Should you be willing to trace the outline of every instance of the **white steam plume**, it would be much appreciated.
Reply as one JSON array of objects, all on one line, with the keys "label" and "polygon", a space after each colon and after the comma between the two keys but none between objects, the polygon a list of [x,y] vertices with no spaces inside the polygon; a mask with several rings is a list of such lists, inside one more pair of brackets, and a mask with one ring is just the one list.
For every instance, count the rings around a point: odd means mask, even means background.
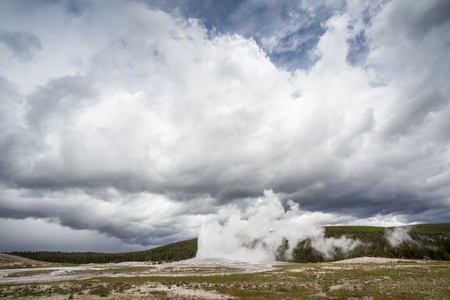
[{"label": "white steam plume", "polygon": [[244,218],[242,212],[232,215],[222,226],[217,220],[204,224],[199,232],[197,257],[223,258],[244,261],[253,263],[276,260],[277,252],[280,246],[284,245],[288,249],[284,252],[286,259],[291,259],[293,250],[300,241],[310,239],[312,247],[322,254],[325,259],[332,259],[337,249],[345,253],[355,248],[361,242],[343,237],[338,239],[325,237],[324,228],[310,224],[307,218],[301,218],[304,214],[292,200],[288,201],[289,209],[285,211],[281,202],[272,190],[264,190],[264,196],[257,200],[255,212],[249,218]]},{"label": "white steam plume", "polygon": [[406,242],[415,243],[415,242],[411,237],[408,232],[412,229],[408,227],[396,227],[391,230],[386,230],[385,233],[385,239],[389,242],[392,247],[398,247],[401,243],[405,241]]}]

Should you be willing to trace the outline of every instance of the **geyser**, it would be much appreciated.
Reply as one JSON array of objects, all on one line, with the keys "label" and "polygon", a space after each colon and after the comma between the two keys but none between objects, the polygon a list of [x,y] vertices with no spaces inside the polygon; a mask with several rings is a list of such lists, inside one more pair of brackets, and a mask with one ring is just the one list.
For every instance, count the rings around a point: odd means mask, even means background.
[{"label": "geyser", "polygon": [[216,220],[203,224],[199,233],[197,258],[221,258],[251,262],[275,261],[277,258],[292,259],[292,252],[299,242],[307,239],[311,240],[311,246],[323,255],[327,259],[331,260],[337,250],[347,252],[355,248],[361,242],[343,237],[339,239],[325,237],[324,227],[310,224],[309,218],[304,217],[306,213],[301,211],[298,205],[291,200],[287,203],[289,207],[286,211],[277,196],[272,190],[264,190],[264,197],[256,199],[256,207],[250,217],[244,217],[245,213],[239,212],[229,217],[225,223],[221,224]]}]

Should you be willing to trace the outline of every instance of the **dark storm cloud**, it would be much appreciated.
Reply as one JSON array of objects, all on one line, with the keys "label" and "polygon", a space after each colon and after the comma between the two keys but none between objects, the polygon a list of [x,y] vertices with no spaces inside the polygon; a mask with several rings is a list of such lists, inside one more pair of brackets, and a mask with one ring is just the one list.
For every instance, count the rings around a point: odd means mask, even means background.
[{"label": "dark storm cloud", "polygon": [[396,6],[397,12],[401,14],[403,18],[397,21],[393,18],[392,22],[411,37],[417,40],[419,40],[434,29],[438,29],[450,21],[450,3],[447,1],[440,1],[425,3],[415,6],[410,6],[405,3],[393,3],[392,5]]},{"label": "dark storm cloud", "polygon": [[2,76],[0,76],[0,105],[2,109],[0,111],[0,150],[2,154],[0,157],[0,177],[2,182],[10,180],[14,175],[16,170],[14,162],[20,150],[18,146],[20,145],[22,140],[21,135],[26,135],[21,125],[20,119],[21,120],[25,102],[23,96],[16,92],[16,87]]},{"label": "dark storm cloud", "polygon": [[[39,89],[29,97],[28,102],[29,108],[27,116],[28,123],[34,128],[38,130],[45,130],[49,125],[55,116],[62,119],[66,119],[70,123],[70,115],[74,113],[81,108],[86,105],[88,101],[96,95],[96,92],[88,78],[84,77],[64,77],[50,81],[46,86]],[[64,113],[66,115],[61,117]]]},{"label": "dark storm cloud", "polygon": [[[183,217],[173,216],[170,218],[159,217],[157,223],[147,224],[144,231],[140,226],[129,226],[135,223],[144,223],[149,221],[139,214],[139,210],[146,209],[143,203],[136,199],[135,195],[124,196],[128,198],[128,206],[115,207],[112,203],[99,198],[89,197],[79,190],[73,189],[65,192],[44,193],[40,196],[35,192],[31,195],[25,192],[14,193],[3,192],[1,196],[6,199],[0,203],[0,218],[17,219],[42,219],[76,230],[87,229],[117,238],[129,244],[152,245],[159,245],[178,238],[181,232],[186,229],[183,224]],[[152,209],[156,212],[160,209],[156,207]],[[173,224],[174,220],[180,223]],[[129,223],[128,227],[123,225]],[[67,197],[67,193],[72,195]]]},{"label": "dark storm cloud", "polygon": [[74,16],[78,16],[82,14],[92,8],[91,1],[81,0],[37,0],[33,1],[23,0],[8,0],[4,1],[4,5],[6,5],[20,13],[32,13],[38,10],[43,10],[50,9],[56,6],[61,8],[68,14]]},{"label": "dark storm cloud", "polygon": [[[287,185],[288,181],[282,182],[280,186],[274,185],[274,191],[284,194],[284,201],[291,199],[300,204],[302,208],[308,211],[319,211],[331,213],[350,214],[361,219],[378,214],[388,215],[393,214],[404,214],[409,222],[417,222],[418,216],[423,223],[425,218],[419,216],[425,212],[435,210],[435,206],[449,207],[446,197],[448,189],[444,192],[435,190],[424,191],[421,183],[413,182],[409,176],[393,176],[389,166],[382,166],[378,165],[376,173],[368,171],[361,176],[342,177],[338,174],[333,174],[328,177],[317,176],[315,182],[311,176],[310,181],[298,180]],[[439,217],[429,218],[427,222],[444,222],[449,216],[448,212]],[[403,163],[395,168],[402,169],[407,165]]]},{"label": "dark storm cloud", "polygon": [[[29,51],[34,59],[27,61],[31,69],[26,80],[18,82],[21,62],[11,61],[0,80],[0,143],[1,155],[0,219],[6,224],[23,224],[23,232],[37,223],[60,233],[85,230],[89,240],[94,240],[97,234],[126,244],[155,245],[196,236],[200,225],[213,218],[224,220],[236,211],[251,211],[266,189],[273,189],[286,205],[289,198],[298,203],[306,216],[328,223],[393,224],[416,222],[444,222],[448,220],[450,186],[449,135],[450,125],[448,31],[450,26],[443,1],[412,4],[402,0],[387,2],[283,2],[269,1],[207,2],[117,1],[93,3],[87,8],[80,2],[46,2],[24,13],[11,10],[18,21],[0,24],[9,34],[26,33],[25,28],[33,28],[33,37],[40,37],[38,46],[18,46],[14,53]],[[2,49],[13,53],[12,45]]]},{"label": "dark storm cloud", "polygon": [[[83,0],[37,0],[35,5],[37,6],[35,7],[41,7],[47,5],[55,5],[63,7],[68,14],[75,15],[80,15],[86,10],[91,8],[89,1]],[[30,4],[26,2],[26,6]]]},{"label": "dark storm cloud", "polygon": [[0,43],[2,43],[10,50],[14,57],[22,61],[28,61],[32,59],[36,52],[41,49],[41,43],[39,38],[31,33],[22,31],[18,31],[12,32],[0,28]]}]

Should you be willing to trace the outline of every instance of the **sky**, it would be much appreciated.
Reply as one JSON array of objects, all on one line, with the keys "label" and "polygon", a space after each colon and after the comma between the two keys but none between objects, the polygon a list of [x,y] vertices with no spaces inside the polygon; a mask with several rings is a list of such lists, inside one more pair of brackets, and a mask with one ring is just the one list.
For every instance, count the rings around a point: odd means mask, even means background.
[{"label": "sky", "polygon": [[250,216],[267,193],[275,195],[286,209],[291,205],[298,205],[302,218],[316,225],[343,224],[386,226],[407,224],[450,222],[450,2],[446,0],[412,1],[407,0],[345,1],[232,0],[228,1],[194,0],[2,0],[0,9],[0,252],[36,250],[117,252],[142,250],[198,236],[201,225],[210,222],[224,223],[233,215]]}]

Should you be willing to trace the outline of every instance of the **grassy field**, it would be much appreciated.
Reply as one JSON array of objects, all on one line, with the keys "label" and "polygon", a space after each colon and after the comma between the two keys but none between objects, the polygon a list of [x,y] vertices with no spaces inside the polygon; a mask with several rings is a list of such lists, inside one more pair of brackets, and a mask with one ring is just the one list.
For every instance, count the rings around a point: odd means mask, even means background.
[{"label": "grassy field", "polygon": [[[274,266],[273,270],[251,274],[221,267],[213,268],[176,268],[172,267],[160,268],[158,272],[148,275],[151,270],[147,267],[136,267],[117,269],[96,274],[93,278],[52,282],[37,282],[25,284],[0,284],[0,298],[9,299],[134,299],[297,299],[305,298],[362,299],[449,299],[450,291],[450,263],[431,261],[401,261],[403,262],[365,263],[286,263]],[[31,275],[24,273],[19,273],[18,277]]]}]

